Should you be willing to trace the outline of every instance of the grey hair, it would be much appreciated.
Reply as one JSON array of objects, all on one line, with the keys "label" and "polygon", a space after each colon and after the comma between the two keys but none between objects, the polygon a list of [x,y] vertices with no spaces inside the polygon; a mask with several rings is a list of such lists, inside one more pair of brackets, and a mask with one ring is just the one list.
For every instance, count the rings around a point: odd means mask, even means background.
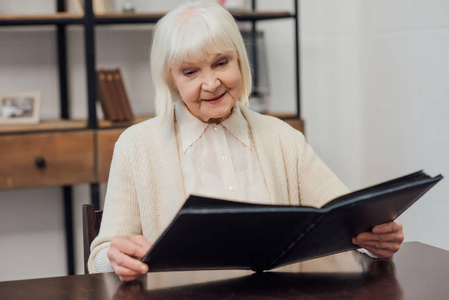
[{"label": "grey hair", "polygon": [[172,66],[180,64],[188,58],[203,60],[210,54],[219,54],[234,50],[237,54],[242,81],[242,88],[239,100],[242,104],[248,104],[252,86],[251,71],[243,39],[235,19],[227,10],[215,2],[187,2],[168,13],[156,23],[150,57],[151,70],[155,91],[155,100],[156,114],[171,117],[172,113],[172,103],[180,98],[179,92],[173,83],[170,70]]}]

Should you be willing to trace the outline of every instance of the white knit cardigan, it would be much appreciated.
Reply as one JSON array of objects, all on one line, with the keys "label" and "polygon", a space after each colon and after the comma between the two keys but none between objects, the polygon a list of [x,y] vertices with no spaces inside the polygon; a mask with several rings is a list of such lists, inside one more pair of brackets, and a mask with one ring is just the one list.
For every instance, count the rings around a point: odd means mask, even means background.
[{"label": "white knit cardigan", "polygon": [[[94,261],[99,251],[108,247],[112,238],[119,235],[141,234],[153,244],[172,220],[188,196],[185,191],[177,144],[174,121],[159,116],[129,127],[119,138],[115,145],[108,183],[100,232],[91,245],[91,254],[88,265],[91,273],[95,272]],[[303,205],[319,207],[335,197],[348,192],[347,188],[318,157],[306,142],[303,134],[277,118],[262,115],[240,106],[243,115],[248,122],[256,150],[273,204]]]}]

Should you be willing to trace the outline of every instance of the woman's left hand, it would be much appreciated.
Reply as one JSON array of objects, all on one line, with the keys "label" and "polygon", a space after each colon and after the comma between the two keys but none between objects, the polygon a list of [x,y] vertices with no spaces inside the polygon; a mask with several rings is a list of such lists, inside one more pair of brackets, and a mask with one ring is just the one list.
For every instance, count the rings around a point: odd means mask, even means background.
[{"label": "woman's left hand", "polygon": [[392,257],[394,253],[398,251],[404,239],[402,224],[396,221],[393,222],[385,223],[374,227],[371,232],[365,232],[360,234],[353,238],[352,242],[357,245],[369,251],[374,255],[379,258],[383,259]]}]

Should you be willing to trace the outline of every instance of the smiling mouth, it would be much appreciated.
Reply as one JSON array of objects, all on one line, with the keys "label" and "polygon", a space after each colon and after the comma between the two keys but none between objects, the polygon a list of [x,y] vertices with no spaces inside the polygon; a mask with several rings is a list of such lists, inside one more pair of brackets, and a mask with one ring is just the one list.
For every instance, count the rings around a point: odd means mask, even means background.
[{"label": "smiling mouth", "polygon": [[203,99],[203,101],[212,102],[219,100],[221,100],[222,96],[223,98],[224,96],[226,92],[226,90],[224,93],[215,98],[207,99]]}]

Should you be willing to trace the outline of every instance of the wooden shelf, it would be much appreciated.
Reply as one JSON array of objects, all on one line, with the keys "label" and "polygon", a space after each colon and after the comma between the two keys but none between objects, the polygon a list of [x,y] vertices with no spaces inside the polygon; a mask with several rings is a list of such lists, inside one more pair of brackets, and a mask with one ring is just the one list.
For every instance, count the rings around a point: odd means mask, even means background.
[{"label": "wooden shelf", "polygon": [[[68,24],[83,24],[84,20],[84,15],[71,13],[56,13],[54,14],[30,15],[0,15],[0,26],[9,26],[45,25]],[[104,24],[130,24],[155,23],[167,13],[163,12],[156,12],[154,13],[117,13],[99,14],[95,16],[94,23],[99,25]],[[239,21],[247,21],[266,20],[277,19],[294,18],[295,15],[287,11],[279,11],[275,12],[269,11],[231,11],[232,15]]]},{"label": "wooden shelf", "polygon": [[[0,135],[10,134],[44,132],[61,131],[82,130],[87,129],[87,119],[72,119],[70,120],[44,120],[37,124],[14,124],[10,125],[4,124],[0,124]],[[98,121],[98,129],[104,129],[125,128],[154,117],[154,115],[148,114],[146,115],[142,115],[136,116],[132,121],[122,122],[114,122],[102,119]],[[289,123],[294,124],[299,121],[302,122],[302,120],[298,119],[294,113],[266,113],[269,115],[277,117]]]},{"label": "wooden shelf", "polygon": [[113,122],[108,120],[104,120],[104,119],[98,121],[98,126],[100,129],[117,128],[125,128],[130,126],[141,122],[154,117],[154,115],[142,115],[138,116],[135,116],[133,120],[132,121],[122,122]]},{"label": "wooden shelf", "polygon": [[10,134],[25,133],[45,132],[58,131],[65,131],[86,129],[87,125],[86,119],[79,120],[75,120],[44,120],[37,124],[15,124],[11,125],[1,124],[0,127],[0,135]]},{"label": "wooden shelf", "polygon": [[266,20],[277,19],[294,18],[295,16],[296,15],[287,11],[230,11],[235,18],[239,21],[247,21]]},{"label": "wooden shelf", "polygon": [[83,15],[79,14],[65,13],[56,13],[54,14],[30,15],[0,15],[0,25],[16,26],[27,25],[44,25],[67,24],[83,24]]},{"label": "wooden shelf", "polygon": [[[23,133],[49,132],[58,131],[85,130],[87,130],[87,119],[81,119],[75,120],[44,120],[37,124],[14,124],[10,125],[6,124],[0,124],[0,135]],[[125,128],[140,122],[148,119],[154,117],[154,115],[144,115],[140,116],[136,116],[133,121],[123,122],[114,122],[107,120],[102,119],[98,121],[99,129]]]},{"label": "wooden shelf", "polygon": [[304,134],[305,134],[305,127],[304,120],[298,118],[296,114],[294,113],[267,113],[267,115],[273,116],[279,118],[283,120],[294,128],[300,131]]},{"label": "wooden shelf", "polygon": [[[166,14],[161,12],[159,13],[110,13],[106,14],[96,15],[95,22],[97,24],[125,24],[148,23],[155,23]],[[231,11],[232,15],[239,21],[246,21],[265,20],[274,19],[289,18],[293,18],[294,14],[284,11],[275,12],[269,11]]]}]

